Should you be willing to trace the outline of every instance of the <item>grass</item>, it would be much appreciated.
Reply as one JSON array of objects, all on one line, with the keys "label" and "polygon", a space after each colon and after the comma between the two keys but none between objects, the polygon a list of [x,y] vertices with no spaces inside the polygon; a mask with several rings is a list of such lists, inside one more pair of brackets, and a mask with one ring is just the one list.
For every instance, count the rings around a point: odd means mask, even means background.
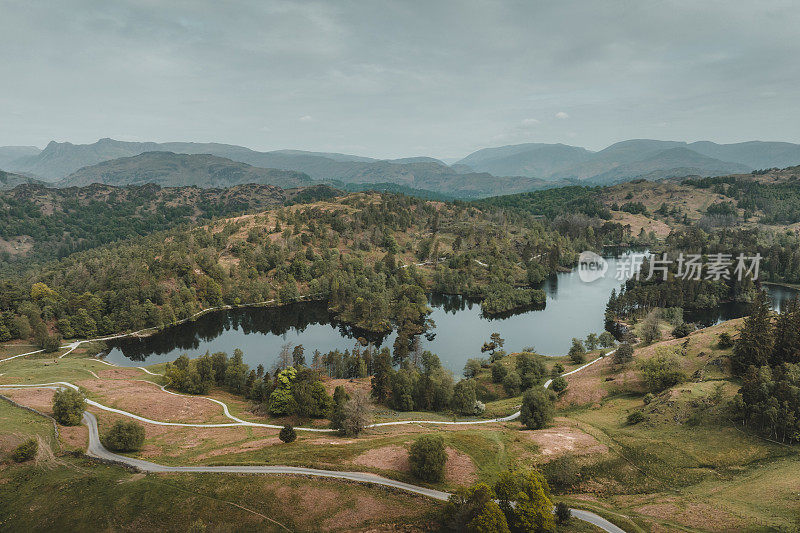
[{"label": "grass", "polygon": [[48,419],[12,405],[4,400],[0,400],[0,461],[19,444],[31,437],[41,437],[52,446],[55,446],[55,437],[52,422]]},{"label": "grass", "polygon": [[2,470],[0,488],[0,530],[17,531],[50,530],[203,531],[210,526],[215,531],[310,531],[315,530],[348,531],[356,529],[382,529],[393,524],[419,527],[428,522],[439,504],[431,500],[368,486],[327,480],[280,476],[187,474],[153,475],[135,474],[117,467],[94,464],[82,459],[64,458],[58,467],[47,469],[30,466],[15,466]]}]

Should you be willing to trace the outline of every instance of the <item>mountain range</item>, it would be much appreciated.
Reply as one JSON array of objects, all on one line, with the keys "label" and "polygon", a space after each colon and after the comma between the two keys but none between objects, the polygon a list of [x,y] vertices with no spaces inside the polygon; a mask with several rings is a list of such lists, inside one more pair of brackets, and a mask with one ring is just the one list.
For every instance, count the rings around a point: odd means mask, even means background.
[{"label": "mountain range", "polygon": [[[145,183],[148,179],[164,185],[226,186],[253,179],[260,183],[299,185],[304,183],[337,181],[349,184],[390,184],[465,197],[476,197],[529,191],[578,181],[596,184],[607,184],[639,178],[657,179],[687,176],[709,176],[743,173],[762,168],[783,167],[800,164],[800,144],[755,141],[732,144],[720,144],[704,141],[690,143],[641,139],[622,141],[596,152],[579,147],[560,144],[527,143],[479,150],[450,165],[431,157],[413,157],[385,160],[349,154],[287,150],[261,152],[234,145],[214,143],[152,142],[128,142],[105,138],[91,144],[50,142],[44,150],[25,146],[0,147],[0,168],[55,183],[60,186],[87,184],[93,181],[117,185]],[[296,174],[282,174],[278,171],[292,171]]]},{"label": "mountain range", "polygon": [[315,181],[304,173],[296,171],[260,168],[221,157],[205,154],[178,154],[171,152],[147,152],[134,156],[117,158],[80,169],[55,184],[59,187],[83,186],[95,183],[119,186],[152,183],[165,187],[196,186],[204,188],[226,187],[250,183],[278,186],[282,188],[289,188],[313,185]]}]

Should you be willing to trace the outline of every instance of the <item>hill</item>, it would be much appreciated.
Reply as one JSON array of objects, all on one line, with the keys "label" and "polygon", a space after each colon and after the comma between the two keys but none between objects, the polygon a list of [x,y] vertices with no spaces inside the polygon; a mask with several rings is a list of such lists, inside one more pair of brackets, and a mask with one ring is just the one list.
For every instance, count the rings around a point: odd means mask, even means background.
[{"label": "hill", "polygon": [[34,156],[41,152],[39,148],[32,146],[2,146],[0,149],[0,168],[11,168],[7,165],[13,161],[25,157]]},{"label": "hill", "polygon": [[467,166],[473,170],[502,175],[520,175],[551,180],[588,179],[598,183],[607,183],[644,177],[656,178],[696,174],[704,176],[746,172],[759,168],[783,167],[800,164],[800,145],[788,143],[755,141],[732,144],[721,144],[705,141],[691,143],[642,139],[634,139],[616,143],[598,152],[591,152],[582,148],[564,145],[532,144],[513,145],[480,150],[457,162],[454,166]]},{"label": "hill", "polygon": [[0,190],[11,189],[19,185],[26,184],[39,184],[43,185],[43,182],[29,177],[7,172],[0,170]]},{"label": "hill", "polygon": [[94,184],[86,187],[50,188],[39,185],[21,185],[11,190],[0,192],[0,253],[3,257],[3,266],[9,268],[24,266],[26,261],[59,258],[76,251],[89,249],[126,238],[140,236],[186,224],[199,222],[219,216],[231,216],[284,204],[329,198],[338,194],[335,190],[323,185],[306,188],[285,190],[269,185],[247,184],[224,189],[205,189],[197,187],[165,188],[152,184],[140,186],[121,187],[99,184]]},{"label": "hill", "polygon": [[135,156],[116,159],[81,169],[57,183],[59,187],[82,186],[97,183],[116,185],[139,185],[147,183],[153,183],[163,186],[225,187],[248,183],[257,183],[277,186],[286,188],[310,185],[313,179],[304,174],[292,171],[259,168],[220,157],[206,154],[191,155],[168,152],[148,152]]}]

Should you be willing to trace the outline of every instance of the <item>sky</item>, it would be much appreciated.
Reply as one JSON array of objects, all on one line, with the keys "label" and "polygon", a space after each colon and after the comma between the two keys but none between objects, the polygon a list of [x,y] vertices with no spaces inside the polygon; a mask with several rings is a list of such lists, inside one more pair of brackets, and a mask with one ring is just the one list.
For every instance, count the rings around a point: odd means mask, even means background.
[{"label": "sky", "polygon": [[104,137],[134,141],[212,141],[243,145],[257,150],[292,149],[342,152],[384,158],[424,155],[457,159],[483,147],[529,142],[564,143],[596,150],[621,140],[635,138],[728,142],[759,140],[800,141],[800,5],[790,0],[730,1],[446,1],[230,1],[0,0],[0,145],[46,145],[50,140],[90,143]]}]

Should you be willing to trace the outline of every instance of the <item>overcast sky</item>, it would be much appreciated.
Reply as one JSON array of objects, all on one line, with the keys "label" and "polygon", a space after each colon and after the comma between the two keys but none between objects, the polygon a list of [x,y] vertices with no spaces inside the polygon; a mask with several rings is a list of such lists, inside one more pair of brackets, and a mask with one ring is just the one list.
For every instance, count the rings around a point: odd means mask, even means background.
[{"label": "overcast sky", "polygon": [[622,139],[645,138],[731,142],[755,139],[800,142],[800,5],[792,1],[521,1],[332,1],[328,2],[226,1],[0,0],[0,145],[44,145],[52,139],[86,144],[102,137],[141,141],[219,141],[264,150],[287,148],[354,153],[378,157],[412,156],[459,157],[481,147],[527,142],[559,142],[599,149]]}]

